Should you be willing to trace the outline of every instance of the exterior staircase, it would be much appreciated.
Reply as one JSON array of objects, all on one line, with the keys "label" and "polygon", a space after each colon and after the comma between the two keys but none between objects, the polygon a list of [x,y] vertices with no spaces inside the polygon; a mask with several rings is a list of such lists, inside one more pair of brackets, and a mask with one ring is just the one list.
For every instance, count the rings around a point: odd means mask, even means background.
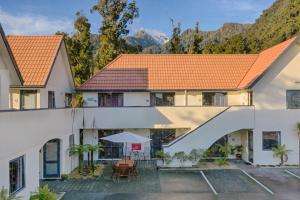
[{"label": "exterior staircase", "polygon": [[233,132],[244,129],[253,129],[255,121],[255,110],[253,106],[230,106],[207,121],[189,132],[177,138],[171,142],[167,144],[163,145],[164,152],[172,155],[176,152],[184,151],[185,153],[189,153],[193,149],[207,149],[215,142],[222,137]]}]

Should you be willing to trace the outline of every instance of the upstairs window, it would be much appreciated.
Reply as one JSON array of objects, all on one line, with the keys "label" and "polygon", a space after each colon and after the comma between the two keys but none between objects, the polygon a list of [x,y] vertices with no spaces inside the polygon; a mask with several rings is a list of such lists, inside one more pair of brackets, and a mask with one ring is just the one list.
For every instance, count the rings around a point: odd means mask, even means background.
[{"label": "upstairs window", "polygon": [[65,96],[65,106],[66,108],[70,108],[71,107],[72,99],[72,93],[66,93]]},{"label": "upstairs window", "polygon": [[123,105],[123,93],[99,93],[98,96],[98,106],[101,107],[122,107]]},{"label": "upstairs window", "polygon": [[25,181],[24,160],[24,156],[21,156],[9,162],[9,190],[10,194],[13,194],[25,187]]},{"label": "upstairs window", "polygon": [[37,90],[21,90],[20,93],[20,109],[36,109],[37,107]]},{"label": "upstairs window", "polygon": [[203,92],[202,94],[202,98],[203,106],[226,106],[227,104],[227,93],[217,92]]},{"label": "upstairs window", "polygon": [[280,132],[278,131],[269,131],[267,132],[263,132],[263,150],[272,150],[272,148],[273,148],[280,144]]},{"label": "upstairs window", "polygon": [[300,90],[291,90],[287,91],[287,108],[290,109],[300,109]]},{"label": "upstairs window", "polygon": [[151,93],[150,96],[151,97],[150,102],[151,106],[174,106],[175,104],[175,93]]},{"label": "upstairs window", "polygon": [[55,108],[55,92],[53,91],[48,91],[48,108]]}]

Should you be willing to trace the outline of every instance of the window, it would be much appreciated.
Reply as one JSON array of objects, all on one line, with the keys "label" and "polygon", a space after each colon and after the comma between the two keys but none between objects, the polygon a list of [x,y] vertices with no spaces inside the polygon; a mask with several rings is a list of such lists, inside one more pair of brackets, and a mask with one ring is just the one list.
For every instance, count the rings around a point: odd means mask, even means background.
[{"label": "window", "polygon": [[36,109],[37,107],[37,91],[35,90],[21,90],[20,93],[21,97],[20,104],[20,109]]},{"label": "window", "polygon": [[123,93],[99,93],[98,96],[98,106],[101,107],[122,107],[123,105]]},{"label": "window", "polygon": [[202,94],[202,98],[203,106],[226,106],[227,104],[227,93],[215,92],[203,92]]},{"label": "window", "polygon": [[103,140],[100,139],[100,138],[111,135],[123,132],[123,130],[98,130],[98,143],[101,144],[104,150],[105,151],[100,151],[98,154],[99,159],[116,158],[121,158],[123,155],[123,143],[114,143],[109,141]]},{"label": "window", "polygon": [[[75,144],[74,139],[74,134],[70,134],[72,135],[69,135],[69,149]],[[69,152],[69,156],[72,156],[71,152]]]},{"label": "window", "polygon": [[300,109],[300,90],[291,90],[287,91],[287,108],[290,109]]},{"label": "window", "polygon": [[270,131],[268,132],[263,132],[263,150],[272,150],[272,148],[273,148],[280,144],[280,132],[278,131]]},{"label": "window", "polygon": [[159,150],[162,150],[162,145],[165,144],[166,144],[174,140],[176,136],[176,130],[174,129],[151,129],[150,132],[151,144],[151,156],[154,157],[155,157],[155,152]]},{"label": "window", "polygon": [[72,94],[70,93],[66,93],[65,96],[65,106],[66,108],[70,108],[71,107],[72,99]]},{"label": "window", "polygon": [[151,99],[150,97],[150,102],[151,106],[174,106],[175,104],[175,93],[151,93],[150,95]]},{"label": "window", "polygon": [[18,191],[25,187],[25,180],[24,161],[24,156],[21,156],[9,162],[9,187],[10,194],[16,193]]},{"label": "window", "polygon": [[48,108],[55,108],[55,92],[53,91],[48,91]]}]

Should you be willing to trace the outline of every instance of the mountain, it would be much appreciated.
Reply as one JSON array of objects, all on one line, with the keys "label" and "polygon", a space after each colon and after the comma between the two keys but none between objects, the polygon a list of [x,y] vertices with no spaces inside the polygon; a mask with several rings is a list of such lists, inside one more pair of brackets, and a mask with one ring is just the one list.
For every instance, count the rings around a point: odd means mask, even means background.
[{"label": "mountain", "polygon": [[300,0],[276,0],[271,7],[265,10],[260,17],[256,20],[254,24],[250,26],[247,30],[240,33],[232,37],[228,37],[226,40],[219,42],[212,42],[205,46],[204,52],[207,53],[256,53],[288,39],[296,35],[300,34]]},{"label": "mountain", "polygon": [[125,37],[126,42],[129,44],[134,46],[137,45],[141,46],[142,48],[146,48],[152,46],[159,46],[161,45],[160,40],[158,40],[145,31],[143,30],[142,30],[135,33],[134,36],[129,36]]}]

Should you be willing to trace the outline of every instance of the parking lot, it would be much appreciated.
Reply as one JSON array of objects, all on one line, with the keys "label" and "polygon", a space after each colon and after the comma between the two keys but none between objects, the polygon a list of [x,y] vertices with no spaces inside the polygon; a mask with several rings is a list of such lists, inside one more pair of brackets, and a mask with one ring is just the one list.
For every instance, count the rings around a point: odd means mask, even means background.
[{"label": "parking lot", "polygon": [[162,171],[150,170],[141,170],[140,179],[129,182],[124,180],[119,183],[112,182],[109,177],[109,172],[98,179],[92,180],[79,180],[57,181],[44,181],[43,184],[48,184],[54,191],[66,193],[63,199],[68,200],[109,199],[114,200],[118,199],[123,200],[130,199],[143,200],[162,199],[173,200],[183,199],[192,200],[196,199],[199,200],[203,199],[208,200],[220,199],[225,200],[239,199],[246,200],[267,200],[272,199],[285,200],[296,200],[300,199],[300,177],[296,177],[300,174],[300,168],[285,169],[281,168],[257,168],[252,167],[244,169],[208,170],[166,170]]}]

